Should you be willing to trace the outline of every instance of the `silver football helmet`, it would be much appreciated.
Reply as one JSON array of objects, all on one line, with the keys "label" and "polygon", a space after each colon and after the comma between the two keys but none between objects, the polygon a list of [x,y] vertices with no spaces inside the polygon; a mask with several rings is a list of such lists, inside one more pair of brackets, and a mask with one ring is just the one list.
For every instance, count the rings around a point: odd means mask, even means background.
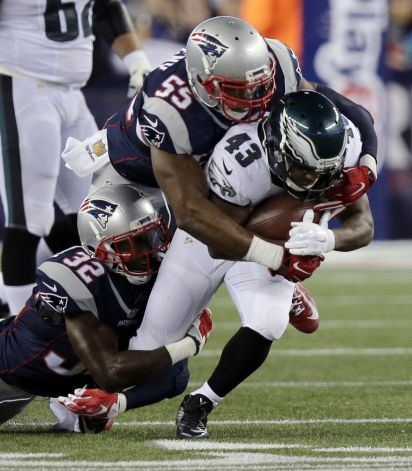
[{"label": "silver football helmet", "polygon": [[151,203],[139,190],[130,185],[121,184],[119,185],[108,185],[98,189],[88,196],[82,203],[78,216],[78,230],[81,242],[83,246],[91,256],[101,261],[113,272],[124,276],[133,284],[142,284],[147,282],[153,274],[157,273],[161,255],[167,250],[170,240],[169,232],[162,219],[156,212]]},{"label": "silver football helmet", "polygon": [[259,120],[264,114],[273,96],[275,89],[275,64],[269,53],[268,47],[264,39],[255,28],[239,18],[224,16],[219,16],[208,19],[197,26],[190,35],[186,47],[186,64],[189,82],[196,97],[208,107],[215,108],[231,120],[237,122],[251,122]]},{"label": "silver football helmet", "polygon": [[278,103],[264,123],[264,128],[266,133],[269,165],[271,172],[285,184],[288,190],[298,196],[304,196],[310,193],[321,193],[332,187],[340,176],[344,165],[347,140],[346,122],[336,106],[325,96],[318,92],[309,90],[303,90],[290,93],[284,96]]}]

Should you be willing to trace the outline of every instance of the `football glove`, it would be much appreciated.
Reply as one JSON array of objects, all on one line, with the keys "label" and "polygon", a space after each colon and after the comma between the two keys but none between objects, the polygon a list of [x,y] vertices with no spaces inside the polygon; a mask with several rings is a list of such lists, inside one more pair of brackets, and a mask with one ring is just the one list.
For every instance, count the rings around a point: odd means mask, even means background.
[{"label": "football glove", "polygon": [[366,165],[345,168],[338,180],[332,188],[325,193],[326,202],[320,203],[314,206],[314,210],[318,212],[345,207],[353,203],[366,193],[374,183],[376,181],[376,177],[373,171]]},{"label": "football glove", "polygon": [[79,388],[74,391],[74,394],[68,394],[68,397],[60,396],[57,400],[66,407],[70,411],[76,414],[91,417],[98,419],[103,419],[114,418],[126,410],[127,401],[125,395],[121,393],[110,393],[100,389],[93,389]]},{"label": "football glove", "polygon": [[144,52],[140,50],[136,50],[126,55],[123,59],[124,63],[129,71],[130,77],[127,95],[128,98],[132,98],[135,94],[141,87],[143,83],[144,79],[153,69]]},{"label": "football glove", "polygon": [[283,262],[281,266],[277,272],[277,274],[281,275],[288,280],[296,283],[297,282],[303,281],[310,277],[316,269],[320,266],[324,259],[324,256],[303,256],[295,255],[285,252],[285,256]]},{"label": "football glove", "polygon": [[314,211],[310,209],[305,212],[302,222],[292,222],[292,228],[289,232],[290,239],[284,244],[291,254],[296,255],[306,256],[310,255],[315,256],[320,256],[333,250],[335,245],[335,239],[333,231],[328,228],[328,221],[330,214],[327,210],[322,216],[319,224],[313,223]]},{"label": "football glove", "polygon": [[194,321],[191,327],[185,335],[193,339],[196,345],[196,351],[195,356],[199,353],[204,346],[212,330],[212,313],[209,308],[205,308],[202,312],[200,316]]}]

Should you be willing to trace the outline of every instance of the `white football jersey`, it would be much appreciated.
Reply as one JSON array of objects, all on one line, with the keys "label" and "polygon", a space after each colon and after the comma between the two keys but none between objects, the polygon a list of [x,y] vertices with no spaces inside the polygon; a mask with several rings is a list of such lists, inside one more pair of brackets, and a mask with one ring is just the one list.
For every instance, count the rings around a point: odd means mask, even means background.
[{"label": "white football jersey", "polygon": [[93,1],[87,0],[73,0],[69,2],[62,0],[3,0],[0,7],[0,73],[11,75],[23,75],[41,80],[70,86],[81,87],[87,82],[92,70],[92,57],[94,37],[92,33],[92,13]]},{"label": "white football jersey", "polygon": [[[254,206],[265,199],[284,190],[284,188],[275,185],[272,181],[266,152],[261,142],[264,137],[261,123],[237,125],[229,129],[222,140],[216,145],[212,154],[206,165],[206,175],[210,189],[219,197],[233,204],[243,206],[249,205]],[[362,143],[359,132],[353,123],[345,118],[347,125],[347,147],[345,157],[345,167],[356,166],[359,161]]]}]

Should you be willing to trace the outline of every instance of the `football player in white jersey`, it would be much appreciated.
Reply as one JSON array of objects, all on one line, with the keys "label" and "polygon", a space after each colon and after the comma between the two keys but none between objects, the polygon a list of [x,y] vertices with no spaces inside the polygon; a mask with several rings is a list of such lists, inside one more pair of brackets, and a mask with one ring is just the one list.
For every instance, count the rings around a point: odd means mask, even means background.
[{"label": "football player in white jersey", "polygon": [[[281,338],[290,320],[290,313],[306,316],[317,328],[318,316],[310,294],[296,281],[308,278],[319,265],[324,253],[332,250],[347,251],[367,245],[373,236],[373,222],[366,194],[346,208],[336,197],[344,189],[347,196],[358,191],[359,187],[348,187],[344,176],[348,169],[359,167],[362,144],[358,130],[336,108],[325,96],[313,91],[301,91],[286,95],[268,118],[256,124],[241,124],[230,129],[215,149],[206,167],[206,174],[214,203],[243,225],[256,204],[270,196],[285,190],[302,199],[332,194],[335,207],[342,209],[340,227],[330,230],[325,222],[330,215],[326,213],[323,224],[314,224],[311,220],[313,215],[309,212],[302,222],[296,224],[286,245],[288,250],[278,246],[282,254],[281,275],[273,276],[264,265],[250,262],[234,262],[213,258],[209,255],[208,247],[183,230],[177,230],[160,269],[138,336],[130,341],[129,348],[145,350],[173,341],[183,335],[194,314],[205,307],[223,280],[240,315],[241,327],[224,348],[219,364],[209,380],[197,390],[185,397],[177,416],[177,437],[182,438],[207,438],[207,415],[225,396],[260,366],[268,354],[273,341]],[[157,313],[165,311],[166,303],[168,316],[161,316]],[[78,397],[79,403],[84,404],[85,398]],[[117,401],[116,395],[112,395],[112,403]],[[316,209],[323,209],[323,202]]]},{"label": "football player in white jersey", "polygon": [[[90,183],[90,178],[79,179],[64,167],[59,156],[69,135],[83,139],[97,131],[95,120],[88,109],[81,90],[91,74],[94,33],[100,35],[110,43],[114,51],[123,59],[131,74],[130,93],[137,90],[150,66],[139,46],[127,9],[119,0],[74,0],[70,2],[55,0],[1,0],[0,5],[0,176],[1,198],[5,214],[5,224],[1,268],[5,285],[5,293],[11,314],[16,314],[30,295],[35,280],[36,254],[41,237],[46,240],[48,248],[54,253],[77,242],[75,219],[80,203],[87,193]],[[66,216],[54,223],[55,203]],[[45,251],[39,261],[51,252],[41,245]]]}]

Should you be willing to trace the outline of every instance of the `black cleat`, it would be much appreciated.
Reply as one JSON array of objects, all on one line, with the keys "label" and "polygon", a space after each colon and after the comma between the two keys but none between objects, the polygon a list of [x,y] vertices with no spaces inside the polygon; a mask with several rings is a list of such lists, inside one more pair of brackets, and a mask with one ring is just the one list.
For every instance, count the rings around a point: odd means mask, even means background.
[{"label": "black cleat", "polygon": [[208,415],[213,409],[213,403],[206,396],[199,394],[193,395],[186,395],[183,400],[178,410],[176,420],[176,437],[180,439],[201,439],[209,437],[206,426],[207,427]]}]

